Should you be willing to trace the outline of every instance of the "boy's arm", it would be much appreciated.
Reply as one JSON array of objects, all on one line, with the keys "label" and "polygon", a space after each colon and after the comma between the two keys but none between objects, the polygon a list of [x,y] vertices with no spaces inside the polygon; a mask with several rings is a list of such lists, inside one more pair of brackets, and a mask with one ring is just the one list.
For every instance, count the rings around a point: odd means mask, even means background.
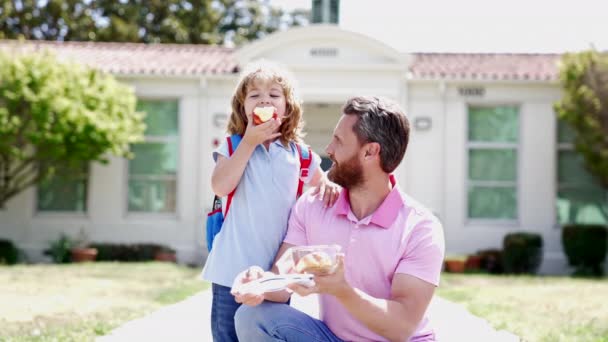
[{"label": "boy's arm", "polygon": [[281,123],[274,119],[256,126],[253,125],[252,114],[248,114],[248,124],[244,136],[233,154],[228,159],[224,156],[218,156],[215,167],[212,174],[212,188],[215,194],[221,197],[226,196],[236,188],[243,174],[249,159],[257,146],[265,141],[273,140],[279,137],[281,133],[274,133],[278,128]]},{"label": "boy's arm", "polygon": [[316,170],[309,184],[315,188],[312,193],[313,196],[318,194],[322,197],[326,207],[331,207],[337,200],[341,190],[340,186],[330,181],[325,173],[320,166]]},{"label": "boy's arm", "polygon": [[249,143],[243,140],[238,146],[230,158],[220,155],[217,156],[217,160],[212,174],[211,181],[212,189],[215,194],[220,197],[224,197],[234,190],[238,184],[243,174],[249,159],[254,151],[256,146]]},{"label": "boy's arm", "polygon": [[316,187],[321,184],[321,183],[326,177],[325,173],[324,172],[320,166],[314,171],[314,173],[312,179],[310,180],[309,185],[313,187]]}]

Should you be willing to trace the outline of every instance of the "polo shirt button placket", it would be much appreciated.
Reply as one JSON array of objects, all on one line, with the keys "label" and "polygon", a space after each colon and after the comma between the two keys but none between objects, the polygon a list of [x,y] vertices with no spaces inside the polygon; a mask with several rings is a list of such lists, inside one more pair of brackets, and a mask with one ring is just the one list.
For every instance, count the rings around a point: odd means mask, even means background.
[{"label": "polo shirt button placket", "polygon": [[352,225],[353,223],[351,230],[350,228],[349,239],[349,246],[353,244],[355,242],[355,238],[354,235],[356,231],[357,225],[358,224],[354,221],[351,221]]},{"label": "polo shirt button placket", "polygon": [[350,243],[352,244],[356,243],[357,239],[354,237],[356,236],[360,228],[360,223],[358,222],[354,222],[354,225],[352,231],[351,229],[351,234]]}]

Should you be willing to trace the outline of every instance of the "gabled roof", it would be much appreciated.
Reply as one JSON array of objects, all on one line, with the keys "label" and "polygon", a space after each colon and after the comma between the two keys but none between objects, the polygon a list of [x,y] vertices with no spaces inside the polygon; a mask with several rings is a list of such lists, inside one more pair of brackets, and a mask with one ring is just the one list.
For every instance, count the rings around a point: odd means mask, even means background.
[{"label": "gabled roof", "polygon": [[233,73],[238,71],[238,67],[233,57],[233,49],[229,48],[207,45],[122,43],[84,42],[30,41],[0,40],[0,50],[9,50],[22,52],[41,51],[47,50],[54,53],[62,60],[69,60],[81,63],[116,75],[165,75],[190,76]]},{"label": "gabled roof", "polygon": [[559,54],[521,54],[499,53],[470,54],[462,53],[417,53],[410,68],[413,79],[453,79],[484,80],[553,81],[558,79],[557,61],[561,58]]},{"label": "gabled roof", "polygon": [[[11,40],[0,40],[0,50],[24,52],[48,50],[55,53],[61,60],[70,60],[88,65],[116,75],[200,76],[214,74],[233,74],[239,71],[236,49],[209,45],[173,44],[110,43],[94,42],[19,41]],[[536,81],[551,82],[558,79],[557,61],[561,55],[557,54],[468,53],[413,53],[409,69],[412,79],[437,79],[507,81]]]}]

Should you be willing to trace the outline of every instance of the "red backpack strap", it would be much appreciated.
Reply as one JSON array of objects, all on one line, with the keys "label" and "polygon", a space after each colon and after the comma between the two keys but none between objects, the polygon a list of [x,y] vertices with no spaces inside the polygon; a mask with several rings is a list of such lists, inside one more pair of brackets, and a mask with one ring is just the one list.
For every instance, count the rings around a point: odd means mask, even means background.
[{"label": "red backpack strap", "polygon": [[304,184],[304,180],[309,174],[309,169],[312,159],[312,152],[309,146],[302,146],[300,143],[296,144],[300,162],[300,169],[298,182],[297,195],[298,199],[302,194]]},{"label": "red backpack strap", "polygon": [[[228,145],[228,148],[229,156],[233,156],[232,155],[238,146],[242,138],[242,136],[235,134],[230,136],[226,137]],[[236,186],[230,194],[229,192],[227,199],[225,215],[223,216],[226,216],[229,210],[234,194],[236,190]]]}]

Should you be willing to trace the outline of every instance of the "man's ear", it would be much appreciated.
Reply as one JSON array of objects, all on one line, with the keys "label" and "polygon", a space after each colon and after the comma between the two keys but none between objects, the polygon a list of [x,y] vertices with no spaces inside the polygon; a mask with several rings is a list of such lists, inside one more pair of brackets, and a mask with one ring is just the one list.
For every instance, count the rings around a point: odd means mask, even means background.
[{"label": "man's ear", "polygon": [[381,147],[379,143],[375,142],[370,143],[366,144],[365,151],[365,158],[374,157],[379,156]]}]

